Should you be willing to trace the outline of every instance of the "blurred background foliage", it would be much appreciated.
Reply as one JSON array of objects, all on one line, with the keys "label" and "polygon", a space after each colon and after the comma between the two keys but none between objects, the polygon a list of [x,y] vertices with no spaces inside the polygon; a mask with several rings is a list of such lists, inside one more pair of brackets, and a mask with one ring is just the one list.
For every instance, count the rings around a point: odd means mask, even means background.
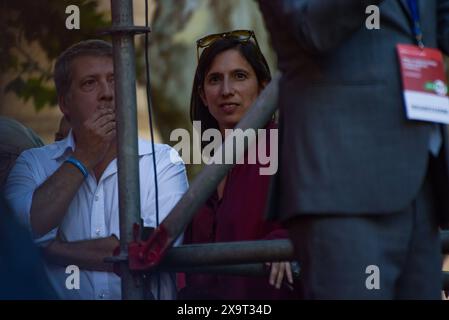
[{"label": "blurred background foliage", "polygon": [[[56,107],[56,94],[52,80],[52,70],[55,59],[60,52],[72,44],[84,39],[98,37],[97,30],[111,25],[110,0],[0,0],[0,114],[12,115],[11,109],[23,109],[28,117],[24,122],[31,117],[46,119],[43,115]],[[191,128],[189,117],[189,108],[191,88],[196,65],[195,40],[207,34],[237,29],[254,29],[259,42],[273,70],[274,58],[256,1],[248,0],[150,0],[150,22],[152,30],[150,37],[150,65],[153,105],[158,133],[158,141],[171,144],[176,144],[169,139],[171,131],[176,128]],[[144,94],[145,77],[144,66],[143,36],[136,36],[136,66],[138,86],[139,116],[143,123],[139,127],[139,132],[146,132],[148,127]],[[81,30],[66,30],[65,21],[68,16],[65,12],[67,5],[77,5],[80,9]],[[135,23],[141,26],[144,22],[144,0],[134,0]],[[42,120],[38,123],[25,123],[44,136],[45,142],[50,142],[45,133],[37,126],[44,125]],[[57,122],[44,128],[52,130],[57,127]],[[11,94],[17,98],[11,103]],[[6,104],[5,98],[7,94],[9,98]]]},{"label": "blurred background foliage", "polygon": [[[6,85],[4,90],[13,92],[20,98],[26,101],[31,99],[37,111],[41,110],[45,105],[56,106],[56,92],[51,82],[52,78],[52,65],[47,61],[53,61],[63,49],[78,41],[91,37],[97,28],[109,26],[109,20],[105,14],[97,12],[97,1],[91,0],[71,0],[70,4],[78,5],[82,11],[80,21],[82,28],[68,32],[65,28],[65,21],[67,16],[65,12],[67,5],[65,1],[49,0],[32,1],[28,0],[0,0],[0,44],[0,72],[13,74],[12,78]],[[40,47],[45,54],[44,61],[37,59],[29,49],[29,43]]]},{"label": "blurred background foliage", "polygon": [[[111,25],[110,0],[0,0],[0,100],[0,114],[15,114],[10,109],[23,108],[28,116],[18,120],[31,127],[48,142],[52,133],[45,132],[57,128],[55,116],[48,118],[49,124],[45,124],[45,113],[57,110],[56,93],[52,80],[52,72],[55,59],[64,49],[81,40],[92,38],[99,38],[97,31]],[[149,54],[153,105],[158,142],[174,145],[178,141],[170,141],[170,132],[177,128],[192,129],[189,117],[189,109],[191,88],[197,61],[195,40],[207,34],[228,31],[234,29],[254,29],[259,42],[271,65],[273,65],[273,53],[268,44],[266,31],[256,1],[250,0],[150,0],[150,25],[152,29]],[[136,36],[136,66],[138,86],[138,99],[139,133],[148,133],[147,109],[144,93],[145,80],[144,65],[144,36]],[[67,5],[77,5],[80,10],[80,30],[69,30],[65,28],[65,21],[68,16],[65,12]],[[133,0],[135,25],[144,25],[144,0]],[[5,104],[5,97],[12,94],[16,97]],[[43,119],[37,122],[27,121],[32,117]],[[189,168],[190,174],[198,169]],[[110,40],[107,35],[101,39]]]}]

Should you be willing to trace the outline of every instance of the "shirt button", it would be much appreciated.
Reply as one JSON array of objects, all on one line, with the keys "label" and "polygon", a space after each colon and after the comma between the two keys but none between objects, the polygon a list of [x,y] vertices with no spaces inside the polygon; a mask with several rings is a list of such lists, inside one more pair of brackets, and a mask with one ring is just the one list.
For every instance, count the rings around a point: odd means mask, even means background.
[{"label": "shirt button", "polygon": [[98,201],[99,199],[98,195],[95,196],[95,201]]},{"label": "shirt button", "polygon": [[95,232],[97,236],[100,235],[101,231],[100,228],[97,228],[95,231]]},{"label": "shirt button", "polygon": [[107,295],[103,292],[102,291],[99,295],[100,300],[101,299],[104,299],[106,296]]}]

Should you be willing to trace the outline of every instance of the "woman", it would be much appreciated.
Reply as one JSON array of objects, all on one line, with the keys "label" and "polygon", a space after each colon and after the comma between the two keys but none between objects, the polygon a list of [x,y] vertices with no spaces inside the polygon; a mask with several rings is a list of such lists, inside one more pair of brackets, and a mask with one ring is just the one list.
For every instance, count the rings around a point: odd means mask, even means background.
[{"label": "woman", "polygon": [[[263,89],[271,79],[269,68],[252,31],[240,30],[226,33],[207,36],[197,41],[198,49],[205,48],[199,59],[191,96],[191,121],[201,121],[202,131],[212,128],[218,129],[224,138],[226,129],[232,129],[239,122]],[[237,164],[219,184],[216,191],[196,214],[186,231],[184,243],[188,244],[286,238],[288,233],[278,225],[264,221],[264,212],[270,177],[259,173],[261,165],[257,162],[256,164]],[[278,262],[266,265],[271,268],[269,279],[253,277],[240,277],[189,274],[186,278],[186,287],[180,293],[180,298],[249,299],[261,299],[294,298],[294,292],[291,286],[293,282],[290,262]],[[274,123],[270,122],[266,129],[275,129]]]}]

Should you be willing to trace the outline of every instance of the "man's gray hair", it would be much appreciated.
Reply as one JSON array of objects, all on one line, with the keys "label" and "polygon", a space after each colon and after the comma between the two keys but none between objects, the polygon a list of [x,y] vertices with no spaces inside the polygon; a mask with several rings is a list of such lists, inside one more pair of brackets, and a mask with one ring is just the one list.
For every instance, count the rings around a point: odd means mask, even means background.
[{"label": "man's gray hair", "polygon": [[54,72],[54,80],[58,97],[65,97],[69,90],[72,81],[71,64],[74,59],[81,56],[102,56],[113,57],[112,45],[108,42],[101,40],[94,39],[90,40],[82,41],[70,47],[60,54],[56,61]]}]

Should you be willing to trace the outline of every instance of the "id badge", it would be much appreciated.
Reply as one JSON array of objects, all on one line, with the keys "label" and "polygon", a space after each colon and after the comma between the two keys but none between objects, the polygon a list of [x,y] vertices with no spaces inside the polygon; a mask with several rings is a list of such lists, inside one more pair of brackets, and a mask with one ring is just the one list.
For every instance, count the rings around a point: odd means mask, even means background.
[{"label": "id badge", "polygon": [[405,44],[397,44],[397,50],[400,63],[404,98],[407,118],[411,120],[417,120],[438,123],[449,124],[449,99],[447,95],[448,90],[442,54],[439,50],[430,48],[420,48],[417,46]]}]

